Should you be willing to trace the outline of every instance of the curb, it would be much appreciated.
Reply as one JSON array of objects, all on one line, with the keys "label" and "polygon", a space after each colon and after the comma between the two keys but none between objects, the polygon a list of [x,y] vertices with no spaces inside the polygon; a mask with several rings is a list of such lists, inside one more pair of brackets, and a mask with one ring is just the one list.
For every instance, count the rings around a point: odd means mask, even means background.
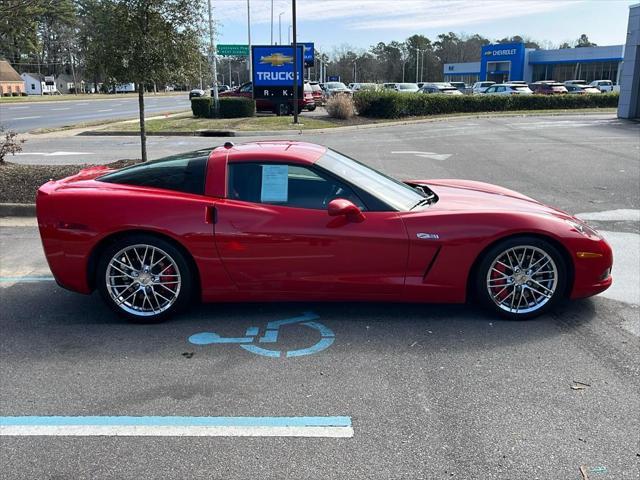
[{"label": "curb", "polygon": [[0,203],[0,217],[32,217],[36,216],[36,204],[10,203]]},{"label": "curb", "polygon": [[[181,131],[147,132],[146,136],[186,136],[209,137],[242,137],[288,135],[317,134],[378,128],[459,120],[487,118],[510,117],[558,116],[612,115],[616,112],[609,112],[592,111],[585,112],[578,109],[553,112],[536,113],[520,112],[493,112],[451,116],[442,116],[431,118],[413,119],[370,123],[326,128],[310,129],[268,130],[245,131],[229,130],[200,130],[188,132]],[[139,136],[140,132],[132,131],[110,131],[89,130],[76,134],[80,136]]]}]

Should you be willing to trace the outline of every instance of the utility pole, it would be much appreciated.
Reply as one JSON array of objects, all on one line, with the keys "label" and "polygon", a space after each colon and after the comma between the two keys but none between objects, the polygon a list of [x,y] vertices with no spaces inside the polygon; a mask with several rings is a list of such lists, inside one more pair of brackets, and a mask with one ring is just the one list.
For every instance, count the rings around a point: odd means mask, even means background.
[{"label": "utility pole", "polygon": [[282,45],[282,41],[281,26],[281,16],[286,12],[281,12],[278,17],[279,27],[279,45]]},{"label": "utility pole", "polygon": [[213,24],[213,18],[212,5],[211,0],[208,0],[209,35],[210,45],[209,57],[211,65],[212,70],[213,82],[212,89],[213,87],[214,103],[214,111],[217,117],[219,110],[218,88],[217,79],[216,50],[214,35]]},{"label": "utility pole", "polygon": [[293,104],[294,124],[298,124],[298,72],[297,68],[298,58],[297,42],[296,31],[296,0],[292,0],[292,12],[293,34],[293,68],[294,72],[293,79]]},{"label": "utility pole", "polygon": [[269,44],[273,45],[273,15],[274,9],[273,11],[274,6],[274,2],[275,1],[271,0],[271,43]]},{"label": "utility pole", "polygon": [[250,12],[250,0],[247,0],[247,15],[248,37],[248,45],[249,53],[247,65],[247,69],[249,72],[249,81],[252,81],[252,58],[251,35]]},{"label": "utility pole", "polygon": [[418,81],[419,63],[419,55],[420,49],[416,47],[416,78],[415,82],[417,83],[419,80]]}]

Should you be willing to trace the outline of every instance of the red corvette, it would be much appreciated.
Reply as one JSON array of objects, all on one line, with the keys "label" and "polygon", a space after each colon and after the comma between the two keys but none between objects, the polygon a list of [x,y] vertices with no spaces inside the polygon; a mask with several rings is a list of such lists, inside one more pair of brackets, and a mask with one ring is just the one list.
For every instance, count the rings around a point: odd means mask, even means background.
[{"label": "red corvette", "polygon": [[253,301],[383,301],[460,303],[472,298],[507,318],[524,319],[543,313],[565,297],[572,299],[594,295],[611,286],[612,251],[605,239],[580,220],[516,192],[489,184],[464,180],[423,180],[400,182],[328,148],[308,143],[280,141],[225,146],[162,159],[118,170],[101,167],[86,169],[74,176],[42,185],[37,194],[37,215],[45,254],[58,284],[71,290],[88,294],[97,288],[109,305],[132,321],[158,321],[199,298],[206,302]]}]

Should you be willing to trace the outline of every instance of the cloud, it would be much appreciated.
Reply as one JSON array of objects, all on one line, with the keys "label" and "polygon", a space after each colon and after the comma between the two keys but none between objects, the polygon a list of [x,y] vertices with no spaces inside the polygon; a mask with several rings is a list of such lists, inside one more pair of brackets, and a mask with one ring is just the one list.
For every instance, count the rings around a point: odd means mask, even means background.
[{"label": "cloud", "polygon": [[[463,0],[298,0],[297,5],[298,20],[302,22],[307,21],[343,21],[348,28],[360,30],[392,29],[405,30],[458,27],[494,20],[506,19],[547,12],[567,7],[571,4],[580,3],[584,0],[485,0],[481,1]],[[216,0],[215,5],[216,17],[223,22],[246,22],[246,0]],[[271,0],[251,0],[251,24],[262,24],[271,22]],[[274,22],[277,22],[279,12],[284,12],[283,21],[289,24],[291,15],[291,1],[274,0]]]}]

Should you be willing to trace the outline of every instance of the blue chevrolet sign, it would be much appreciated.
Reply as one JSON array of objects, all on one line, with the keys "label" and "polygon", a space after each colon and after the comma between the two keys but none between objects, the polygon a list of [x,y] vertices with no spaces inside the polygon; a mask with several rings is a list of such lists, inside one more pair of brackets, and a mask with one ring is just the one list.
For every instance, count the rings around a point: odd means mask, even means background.
[{"label": "blue chevrolet sign", "polygon": [[[293,47],[287,46],[252,46],[253,72],[253,82],[256,87],[293,87]],[[303,48],[300,44],[298,47],[297,68],[298,74],[298,85],[302,87],[303,81]]]},{"label": "blue chevrolet sign", "polygon": [[481,65],[480,80],[492,80],[500,83],[504,81],[524,80],[525,54],[525,47],[523,43],[510,43],[506,44],[494,44],[482,46]]},{"label": "blue chevrolet sign", "polygon": [[304,65],[308,67],[314,65],[314,43],[312,42],[306,42],[302,43],[299,43],[299,45],[303,45],[304,49]]}]

